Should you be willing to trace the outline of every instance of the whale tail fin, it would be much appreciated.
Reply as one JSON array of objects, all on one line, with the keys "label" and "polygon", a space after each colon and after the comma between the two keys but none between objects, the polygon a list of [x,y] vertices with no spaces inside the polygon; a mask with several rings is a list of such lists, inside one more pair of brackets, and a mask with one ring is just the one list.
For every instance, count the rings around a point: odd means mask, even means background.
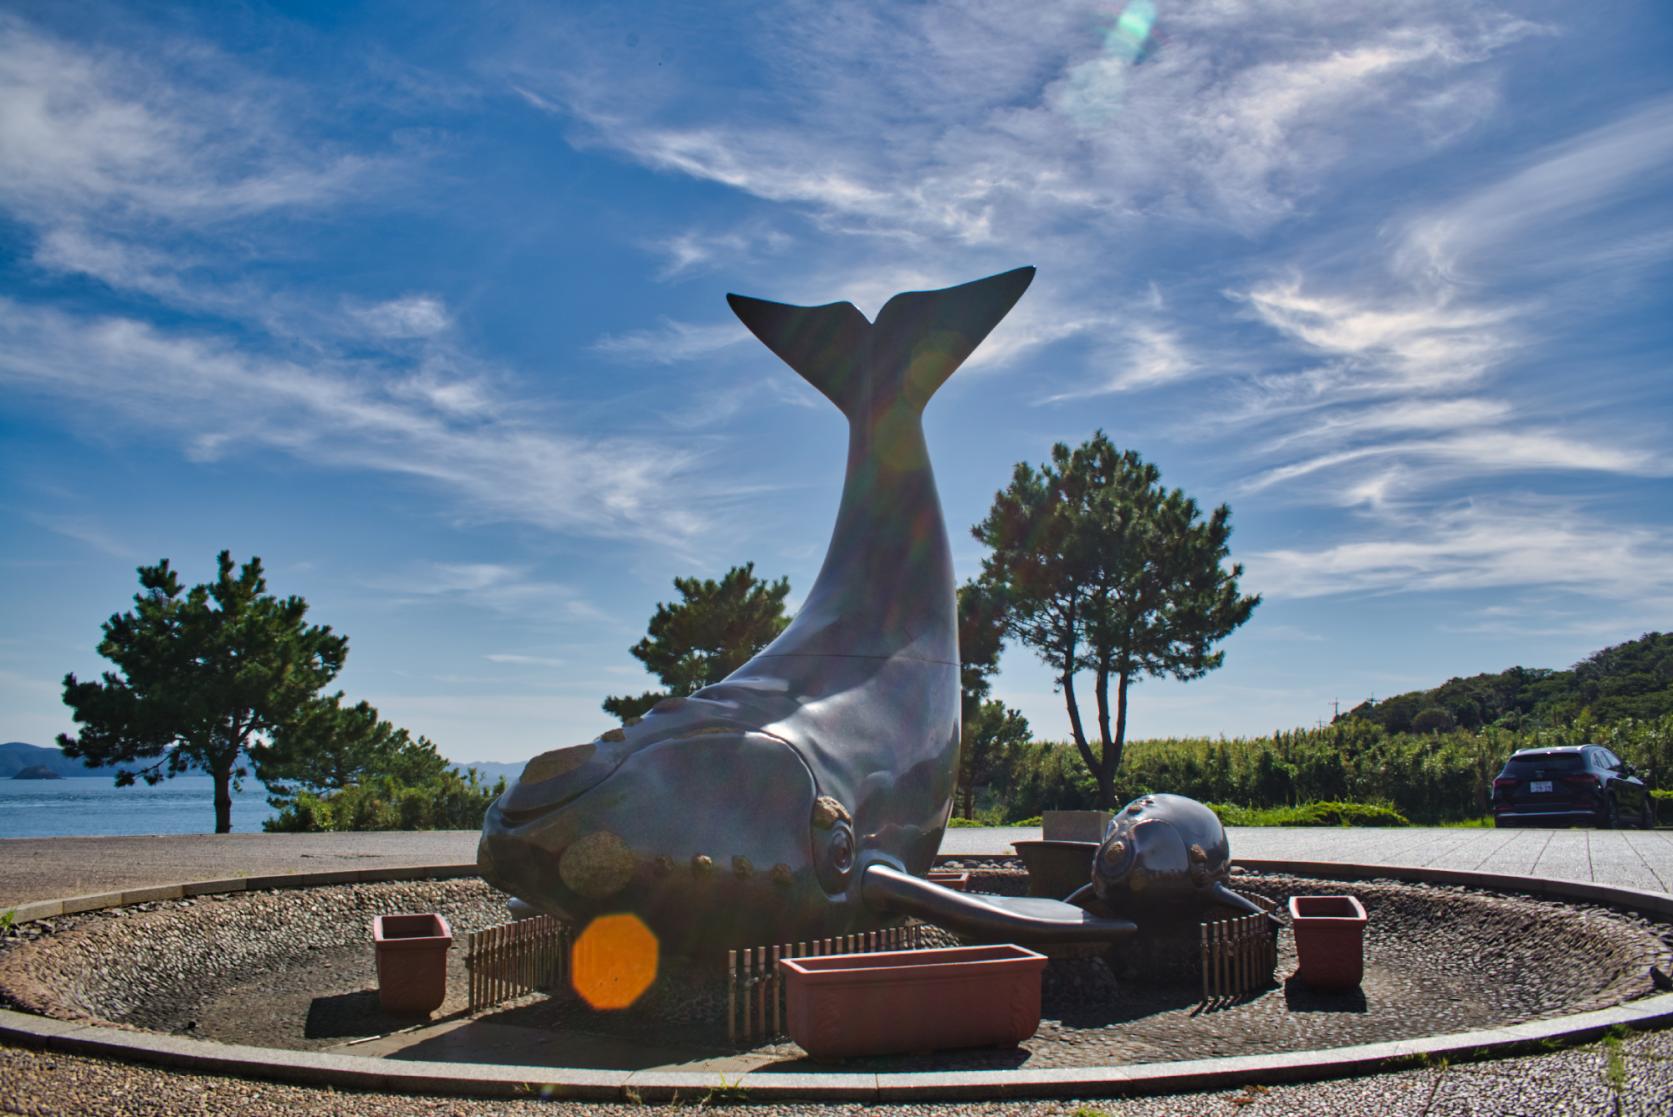
[{"label": "whale tail fin", "polygon": [[738,317],[764,344],[840,408],[852,420],[881,397],[904,400],[918,411],[1013,307],[1032,281],[1035,269],[1028,266],[942,290],[900,293],[889,300],[873,325],[849,302],[804,308],[729,293],[727,300]]},{"label": "whale tail fin", "polygon": [[867,341],[871,327],[861,312],[848,301],[812,307],[795,306],[729,293],[726,299],[740,320],[775,354],[852,418],[864,394],[863,373]]}]

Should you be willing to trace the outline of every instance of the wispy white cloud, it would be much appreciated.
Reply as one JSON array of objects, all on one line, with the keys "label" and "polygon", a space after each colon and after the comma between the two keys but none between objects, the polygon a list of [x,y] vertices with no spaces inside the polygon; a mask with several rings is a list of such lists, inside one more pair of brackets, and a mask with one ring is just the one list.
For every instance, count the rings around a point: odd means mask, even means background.
[{"label": "wispy white cloud", "polygon": [[1470,383],[1509,356],[1515,337],[1508,325],[1512,310],[1449,306],[1450,292],[1437,292],[1401,305],[1375,296],[1317,295],[1304,292],[1294,278],[1257,286],[1239,295],[1265,324],[1323,357],[1352,362],[1353,390],[1452,390]]},{"label": "wispy white cloud", "polygon": [[140,556],[138,549],[128,541],[117,536],[89,517],[53,514],[33,517],[39,525],[56,534],[75,541],[103,554],[125,560],[132,560]]},{"label": "wispy white cloud", "polygon": [[351,308],[349,314],[375,336],[387,338],[427,338],[447,330],[452,325],[452,318],[443,300],[433,295],[411,294],[371,305]]},{"label": "wispy white cloud", "polygon": [[557,423],[539,426],[539,409],[519,400],[493,397],[483,382],[403,378],[376,364],[339,360],[308,365],[250,353],[212,336],[171,333],[129,317],[88,318],[0,299],[0,383],[86,413],[175,434],[194,457],[209,459],[259,448],[283,452],[309,463],[379,471],[418,479],[452,494],[461,516],[515,520],[598,535],[643,536],[676,542],[697,532],[701,519],[684,508],[680,494],[698,464],[697,454],[659,438],[653,443],[631,437],[557,433]]},{"label": "wispy white cloud", "polygon": [[1119,220],[1150,209],[1189,214],[1246,229],[1286,215],[1324,171],[1347,159],[1351,140],[1398,119],[1379,136],[1387,158],[1450,141],[1467,104],[1491,103],[1492,77],[1477,70],[1500,49],[1541,29],[1523,20],[1437,5],[1338,4],[1328,10],[1243,4],[1166,8],[1157,28],[1167,39],[1135,51],[1112,51],[1107,32],[1116,10],[1094,3],[1028,7],[993,3],[946,8],[847,4],[841,16],[804,5],[786,5],[762,19],[756,30],[779,93],[758,108],[745,101],[705,115],[668,93],[663,75],[647,73],[629,53],[565,27],[568,52],[585,42],[587,58],[553,58],[551,39],[535,34],[505,60],[516,88],[540,108],[585,125],[584,141],[615,148],[646,164],[798,207],[830,229],[941,239],[969,245],[1036,240],[1064,221]]},{"label": "wispy white cloud", "polygon": [[1433,201],[1388,223],[1378,250],[1344,269],[1339,250],[1228,294],[1291,347],[1302,367],[1253,379],[1242,393],[1245,406],[1235,422],[1264,425],[1269,434],[1245,451],[1257,463],[1243,491],[1279,490],[1304,501],[1383,509],[1422,498],[1449,501],[1483,478],[1535,478],[1558,471],[1661,478],[1673,472],[1661,448],[1662,434],[1635,410],[1596,411],[1582,416],[1550,403],[1524,379],[1512,391],[1505,377],[1536,350],[1551,351],[1558,325],[1583,316],[1597,296],[1591,270],[1604,258],[1616,261],[1611,284],[1631,283],[1634,269],[1671,256],[1673,241],[1644,236],[1658,209],[1649,194],[1673,188],[1673,131],[1666,101],[1524,155],[1506,172],[1458,196]]},{"label": "wispy white cloud", "polygon": [[1161,387],[1190,377],[1199,368],[1176,331],[1156,325],[1141,323],[1126,327],[1124,341],[1102,362],[1118,369],[1112,377],[1087,387],[1057,393],[1046,397],[1042,402],[1052,403],[1132,390]]},{"label": "wispy white cloud", "polygon": [[1596,472],[1648,477],[1673,476],[1673,463],[1657,451],[1584,440],[1558,430],[1472,430],[1467,433],[1439,438],[1392,441],[1309,457],[1261,472],[1242,485],[1244,492],[1257,492],[1333,468],[1380,458],[1399,457],[1416,480],[1417,471],[1431,465],[1444,467],[1421,479],[1431,482],[1492,474],[1520,474],[1547,471]]},{"label": "wispy white cloud", "polygon": [[546,667],[556,668],[566,666],[567,661],[561,658],[520,653],[488,653],[483,658],[497,664]]},{"label": "wispy white cloud", "polygon": [[768,226],[714,231],[692,228],[647,244],[649,250],[665,258],[666,262],[659,273],[661,279],[679,278],[726,263],[730,264],[751,259],[759,255],[771,255],[783,252],[791,243],[790,235]]},{"label": "wispy white cloud", "polygon": [[40,228],[70,221],[98,222],[129,219],[208,221],[339,198],[379,164],[362,153],[303,143],[278,113],[275,84],[234,68],[201,44],[170,44],[162,49],[174,69],[165,81],[157,57],[67,43],[13,16],[0,16],[0,204]]},{"label": "wispy white cloud", "polygon": [[1513,269],[1524,274],[1585,273],[1600,256],[1617,264],[1636,250],[1663,260],[1673,251],[1665,226],[1665,199],[1673,180],[1673,98],[1661,98],[1625,116],[1533,154],[1523,167],[1483,188],[1410,219],[1404,226],[1397,262],[1406,273],[1429,276],[1439,283],[1477,282]]},{"label": "wispy white cloud", "polygon": [[[585,623],[592,626],[614,623],[611,617],[585,599],[573,585],[537,577],[528,566],[493,562],[429,562],[381,577],[372,586],[404,603],[432,601],[462,604],[515,618],[538,620],[558,619]],[[493,654],[484,657],[495,662],[538,662],[530,658]]]},{"label": "wispy white cloud", "polygon": [[1673,537],[1665,528],[1627,525],[1598,518],[1572,502],[1524,498],[1460,504],[1438,510],[1391,510],[1351,541],[1310,549],[1280,547],[1247,556],[1248,586],[1272,597],[1304,598],[1335,594],[1478,589],[1493,587],[1546,587],[1639,605],[1653,611],[1673,604],[1673,571],[1664,560]]},{"label": "wispy white cloud", "polygon": [[659,364],[672,364],[707,356],[750,339],[747,329],[735,321],[700,324],[664,319],[659,327],[604,336],[593,342],[593,350],[622,360]]}]

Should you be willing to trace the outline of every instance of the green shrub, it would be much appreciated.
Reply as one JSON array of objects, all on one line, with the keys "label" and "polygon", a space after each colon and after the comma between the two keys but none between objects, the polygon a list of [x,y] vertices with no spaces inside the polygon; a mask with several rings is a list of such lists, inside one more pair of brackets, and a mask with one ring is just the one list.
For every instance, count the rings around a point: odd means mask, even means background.
[{"label": "green shrub", "polygon": [[291,804],[263,824],[269,832],[371,831],[463,829],[480,829],[488,806],[504,789],[504,779],[491,788],[483,784],[474,768],[464,778],[449,770],[417,785],[403,783],[392,776],[383,776],[347,786],[326,796],[300,791]]},{"label": "green shrub", "polygon": [[1313,802],[1294,807],[1253,808],[1230,804],[1209,804],[1226,826],[1279,826],[1322,827],[1326,826],[1395,827],[1411,825],[1409,820],[1395,810],[1383,805],[1341,802]]}]

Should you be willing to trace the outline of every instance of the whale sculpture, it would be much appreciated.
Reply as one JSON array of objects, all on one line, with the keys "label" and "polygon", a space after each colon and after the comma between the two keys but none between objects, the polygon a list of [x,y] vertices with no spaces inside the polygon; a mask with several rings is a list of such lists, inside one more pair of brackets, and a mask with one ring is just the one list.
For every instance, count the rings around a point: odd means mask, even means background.
[{"label": "whale sculpture", "polygon": [[820,573],[795,619],[776,640],[727,678],[684,698],[666,699],[637,722],[538,756],[487,812],[478,860],[484,879],[537,908],[580,922],[611,912],[633,912],[653,931],[665,953],[690,957],[736,946],[838,936],[917,914],[979,937],[1113,938],[1132,927],[1059,902],[972,897],[922,880],[937,851],[951,807],[959,742],[959,662],[951,555],[920,419],[930,397],[1016,303],[1034,277],[1030,266],[943,290],[898,294],[870,322],[849,302],[802,308],[730,294],[731,309],[759,339],[839,408],[850,424],[846,476],[836,522]]},{"label": "whale sculpture", "polygon": [[1069,900],[1095,909],[1133,918],[1141,925],[1198,919],[1216,905],[1239,913],[1259,914],[1263,909],[1230,889],[1230,849],[1225,829],[1214,811],[1196,800],[1174,794],[1152,793],[1131,801],[1114,817],[1092,860],[1091,881]]}]

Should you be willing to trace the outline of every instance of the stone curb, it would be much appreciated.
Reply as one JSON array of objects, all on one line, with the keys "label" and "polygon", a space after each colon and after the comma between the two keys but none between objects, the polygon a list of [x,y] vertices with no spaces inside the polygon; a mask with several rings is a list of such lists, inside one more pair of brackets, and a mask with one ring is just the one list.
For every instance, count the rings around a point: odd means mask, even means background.
[{"label": "stone curb", "polygon": [[367,869],[277,874],[209,880],[84,895],[23,904],[11,909],[15,923],[20,924],[69,915],[152,902],[174,900],[224,893],[316,887],[335,885],[429,879],[452,879],[477,875],[479,870],[475,863],[445,865],[376,867]]},{"label": "stone curb", "polygon": [[1468,886],[1503,892],[1517,892],[1542,897],[1584,901],[1622,908],[1673,921],[1673,894],[1563,879],[1516,876],[1415,866],[1371,865],[1313,861],[1233,858],[1233,866],[1249,870],[1349,880],[1391,879],[1423,883]]},{"label": "stone curb", "polygon": [[[1087,1097],[1194,1092],[1311,1081],[1403,1069],[1441,1059],[1462,1061],[1517,1054],[1596,1039],[1615,1028],[1651,1029],[1673,1025],[1673,993],[1663,993],[1619,1006],[1559,1018],[1463,1033],[1323,1050],[1103,1067],[997,1071],[884,1073],[753,1071],[735,1078],[710,1072],[620,1071],[415,1061],[243,1046],[42,1017],[0,1008],[0,1040],[21,1045],[305,1085],[462,1096],[663,1102],[676,1100],[905,1102],[1037,1097]],[[1605,904],[1667,918],[1673,915],[1673,896],[1593,884],[1426,868],[1254,859],[1236,862],[1246,869],[1342,879],[1391,879],[1471,886]],[[192,883],[47,901],[15,909],[18,922],[163,899],[267,888],[296,888],[345,883],[472,876],[475,864],[289,874]]]}]

